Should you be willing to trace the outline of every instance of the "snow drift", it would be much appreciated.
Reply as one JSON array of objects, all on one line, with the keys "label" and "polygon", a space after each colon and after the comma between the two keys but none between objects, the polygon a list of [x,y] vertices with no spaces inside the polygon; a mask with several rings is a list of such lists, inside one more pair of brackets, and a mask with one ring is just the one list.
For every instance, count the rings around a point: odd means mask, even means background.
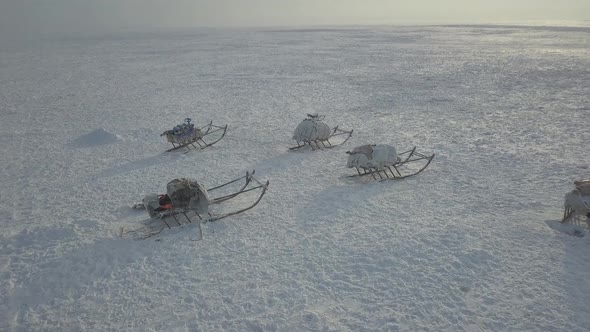
[{"label": "snow drift", "polygon": [[71,146],[79,148],[84,148],[103,145],[111,144],[116,142],[119,140],[118,136],[108,131],[101,127],[87,134],[81,136],[77,138],[70,143]]}]

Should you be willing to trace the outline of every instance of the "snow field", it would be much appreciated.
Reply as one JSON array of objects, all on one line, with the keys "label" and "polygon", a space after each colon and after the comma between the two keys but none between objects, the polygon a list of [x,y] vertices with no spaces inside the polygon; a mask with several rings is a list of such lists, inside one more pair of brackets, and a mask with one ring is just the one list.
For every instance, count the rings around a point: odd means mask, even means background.
[{"label": "snow field", "polygon": [[[589,70],[588,29],[477,27],[387,27],[340,29],[162,31],[91,39],[46,42],[35,48],[0,50],[0,136],[5,143],[0,158],[1,179],[0,222],[4,229],[0,243],[0,330],[172,330],[187,331],[301,330],[358,331],[391,330],[553,330],[584,331],[589,325],[588,237],[571,236],[548,227],[561,218],[563,194],[571,189],[573,180],[588,174],[587,133]],[[170,178],[193,177],[210,187],[254,170],[259,178],[270,181],[269,190],[259,205],[245,213],[203,226],[204,240],[195,242],[196,226],[177,227],[145,242],[118,238],[120,228],[138,226],[148,214],[128,208],[149,192],[161,192]],[[348,149],[370,143],[392,144],[401,152],[414,146],[437,155],[429,168],[418,176],[398,182],[365,182],[345,178],[354,171],[345,167]],[[309,113],[324,113],[328,125],[354,129],[354,135],[344,146],[324,151],[287,152],[294,127]],[[159,134],[187,117],[200,125],[212,121],[230,126],[225,139],[209,149],[187,153],[161,153],[169,146]]]}]

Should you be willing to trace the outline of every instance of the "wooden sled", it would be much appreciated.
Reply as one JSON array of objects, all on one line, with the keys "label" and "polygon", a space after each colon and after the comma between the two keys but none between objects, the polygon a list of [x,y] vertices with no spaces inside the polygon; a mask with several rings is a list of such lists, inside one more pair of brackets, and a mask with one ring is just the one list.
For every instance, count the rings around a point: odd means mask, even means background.
[{"label": "wooden sled", "polygon": [[[173,208],[162,211],[154,211],[151,206],[147,206],[141,203],[135,204],[133,208],[146,208],[151,217],[141,228],[126,233],[131,235],[136,239],[145,239],[159,234],[163,231],[175,227],[194,223],[198,224],[199,240],[202,238],[202,233],[201,224],[215,221],[250,210],[256,206],[261,200],[265,194],[269,185],[269,181],[263,182],[254,177],[255,170],[241,177],[215,187],[206,190],[201,186],[199,190],[204,192],[204,196],[207,200],[208,206],[220,212],[210,211],[207,207],[206,211],[198,211],[197,209],[185,207],[181,208]],[[223,207],[218,207],[231,200],[248,192],[257,192],[256,196],[250,195],[251,203],[243,207],[228,211],[224,211]],[[209,198],[209,193],[222,193],[224,189],[233,184],[238,183],[243,180],[244,182],[233,191],[224,193],[214,198]]]},{"label": "wooden sled", "polygon": [[185,148],[188,150],[199,149],[203,149],[215,144],[223,139],[227,131],[228,126],[218,126],[213,124],[213,120],[206,125],[199,128],[194,129],[199,133],[186,138],[177,138],[168,131],[161,134],[161,136],[166,136],[168,140],[172,145],[173,147],[165,151],[167,152],[174,151]]},{"label": "wooden sled", "polygon": [[[358,173],[347,177],[366,177],[370,176],[375,180],[383,181],[388,180],[401,180],[418,174],[427,168],[432,161],[435,155],[427,155],[417,152],[415,146],[412,149],[398,154],[398,162],[391,165],[387,165],[379,169],[378,168],[360,167],[354,167]],[[414,167],[420,163],[424,163],[420,166]]]}]

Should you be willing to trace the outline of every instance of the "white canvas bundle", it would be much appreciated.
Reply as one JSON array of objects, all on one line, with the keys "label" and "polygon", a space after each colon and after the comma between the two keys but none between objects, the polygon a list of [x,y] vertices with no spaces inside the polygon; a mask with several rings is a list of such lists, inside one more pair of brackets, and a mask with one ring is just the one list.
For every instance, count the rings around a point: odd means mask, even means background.
[{"label": "white canvas bundle", "polygon": [[349,154],[347,165],[348,168],[356,167],[358,168],[367,167],[368,160],[372,159],[372,155],[373,149],[371,145],[365,145],[354,148],[352,151],[348,152]]},{"label": "white canvas bundle", "polygon": [[349,154],[347,165],[350,168],[354,167],[382,169],[386,166],[390,166],[396,164],[399,160],[396,150],[393,146],[382,144],[377,145],[368,145],[360,146],[352,150]]},{"label": "white canvas bundle", "polygon": [[293,139],[299,142],[319,141],[323,141],[327,140],[330,136],[331,132],[330,127],[325,123],[320,120],[316,119],[305,119],[297,126],[294,132]]}]

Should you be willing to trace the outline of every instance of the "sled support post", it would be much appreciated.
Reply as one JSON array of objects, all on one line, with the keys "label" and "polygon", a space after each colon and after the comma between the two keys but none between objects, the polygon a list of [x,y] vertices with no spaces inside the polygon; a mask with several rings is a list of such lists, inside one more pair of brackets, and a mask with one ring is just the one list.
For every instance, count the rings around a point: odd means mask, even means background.
[{"label": "sled support post", "polygon": [[180,226],[181,224],[178,219],[175,215],[172,215],[172,216],[178,225]]},{"label": "sled support post", "polygon": [[563,223],[573,215],[575,211],[574,210],[574,209],[568,206],[569,207],[565,207],[564,211],[564,215],[562,220],[561,223]]},{"label": "sled support post", "polygon": [[199,220],[197,227],[198,229],[198,233],[199,237],[193,241],[199,241],[203,239],[203,233],[201,223]]},{"label": "sled support post", "polygon": [[378,175],[380,178],[380,179],[384,179],[383,178],[379,170],[377,169],[376,171]]}]

